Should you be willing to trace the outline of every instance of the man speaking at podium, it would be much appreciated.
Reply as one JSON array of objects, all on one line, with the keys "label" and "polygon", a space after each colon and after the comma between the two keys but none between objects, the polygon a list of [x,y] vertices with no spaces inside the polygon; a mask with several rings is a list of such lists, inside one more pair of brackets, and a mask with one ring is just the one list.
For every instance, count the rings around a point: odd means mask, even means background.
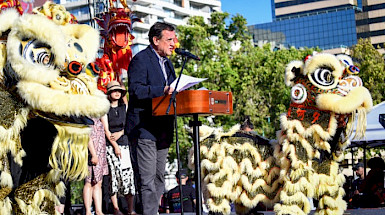
[{"label": "man speaking at podium", "polygon": [[130,64],[128,69],[129,91],[129,98],[127,120],[127,132],[132,139],[133,151],[133,161],[136,178],[137,189],[139,192],[139,208],[135,208],[136,212],[145,215],[156,215],[158,211],[160,198],[164,190],[164,173],[168,149],[173,140],[174,124],[174,116],[152,116],[152,98],[172,94],[174,89],[169,86],[176,78],[175,72],[172,63],[167,57],[171,55],[174,49],[176,37],[175,32],[175,28],[171,25],[157,21],[150,29],[149,34],[150,45],[145,49],[135,55]]}]

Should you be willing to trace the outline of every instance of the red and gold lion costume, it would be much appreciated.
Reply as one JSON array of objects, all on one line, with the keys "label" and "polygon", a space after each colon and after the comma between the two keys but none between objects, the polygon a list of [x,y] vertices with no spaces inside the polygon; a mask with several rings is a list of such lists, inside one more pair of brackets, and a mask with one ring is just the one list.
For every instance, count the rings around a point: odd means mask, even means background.
[{"label": "red and gold lion costume", "polygon": [[308,57],[303,61],[293,61],[287,65],[285,75],[285,84],[291,88],[291,102],[287,113],[281,116],[281,130],[277,132],[277,140],[268,142],[257,135],[241,132],[236,128],[227,133],[216,130],[208,132],[205,137],[212,135],[201,142],[201,168],[203,189],[210,211],[226,214],[230,213],[230,202],[234,202],[238,214],[243,214],[255,207],[261,202],[269,206],[273,206],[277,215],[302,215],[309,214],[311,207],[309,198],[317,199],[319,203],[315,214],[326,215],[342,215],[346,207],[346,202],[342,199],[344,192],[342,186],[345,180],[343,174],[339,172],[339,163],[343,158],[343,150],[349,145],[354,123],[357,122],[355,137],[363,137],[366,129],[366,114],[372,107],[372,101],[370,93],[362,84],[361,79],[357,76],[359,69],[353,65],[350,58],[344,55],[336,56],[329,54],[317,54]]}]

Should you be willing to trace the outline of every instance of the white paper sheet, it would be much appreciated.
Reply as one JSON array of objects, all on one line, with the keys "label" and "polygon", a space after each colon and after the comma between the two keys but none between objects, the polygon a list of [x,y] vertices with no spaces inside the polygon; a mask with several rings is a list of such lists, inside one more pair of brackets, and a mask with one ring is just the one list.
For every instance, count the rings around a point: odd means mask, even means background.
[{"label": "white paper sheet", "polygon": [[130,167],[131,167],[130,153],[129,148],[121,148],[121,160],[120,158],[121,165],[121,169],[126,169]]},{"label": "white paper sheet", "polygon": [[[182,74],[182,75],[178,84],[178,89],[177,87],[176,91],[180,92],[189,88],[207,79],[208,78],[198,78]],[[170,86],[174,88],[174,90],[178,79],[178,78],[174,80],[174,81]]]}]

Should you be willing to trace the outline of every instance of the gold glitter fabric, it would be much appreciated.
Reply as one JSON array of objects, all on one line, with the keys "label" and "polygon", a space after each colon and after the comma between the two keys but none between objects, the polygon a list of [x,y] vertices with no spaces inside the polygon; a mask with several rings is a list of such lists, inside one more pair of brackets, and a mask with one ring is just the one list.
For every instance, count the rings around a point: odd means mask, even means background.
[{"label": "gold glitter fabric", "polygon": [[15,191],[14,196],[15,194],[15,200],[19,203],[15,205],[15,214],[56,214],[55,209],[55,203],[56,205],[60,202],[54,191],[57,184],[50,183],[47,179],[47,174],[42,174],[34,179],[18,187]]},{"label": "gold glitter fabric", "polygon": [[6,187],[2,187],[0,190],[0,200],[4,200],[9,194],[12,190],[12,188]]},{"label": "gold glitter fabric", "polygon": [[20,110],[20,109],[24,107],[24,104],[18,100],[11,94],[7,91],[4,90],[0,88],[0,125],[4,127],[5,129],[9,129],[11,127],[14,122],[16,117]]}]

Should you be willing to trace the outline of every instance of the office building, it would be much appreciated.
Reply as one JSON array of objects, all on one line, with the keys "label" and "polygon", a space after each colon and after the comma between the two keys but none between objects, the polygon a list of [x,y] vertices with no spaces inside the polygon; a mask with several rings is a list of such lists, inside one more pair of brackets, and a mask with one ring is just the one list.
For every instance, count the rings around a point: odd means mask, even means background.
[{"label": "office building", "polygon": [[385,0],[363,0],[363,9],[362,13],[356,13],[357,33],[357,38],[370,38],[371,42],[376,49],[377,47],[380,53],[385,53],[384,47],[385,39]]},{"label": "office building", "polygon": [[[221,11],[221,0],[138,0],[134,2],[131,0],[127,0],[127,3],[136,16],[140,18],[143,22],[137,22],[133,24],[133,34],[135,37],[132,48],[134,54],[143,49],[149,44],[148,39],[148,32],[152,24],[158,21],[162,21],[176,26],[179,25],[183,25],[187,23],[189,17],[194,16],[202,16],[207,21],[209,20],[212,12]],[[64,5],[70,13],[74,14],[80,23],[88,24],[96,27],[94,22],[92,20],[93,17],[97,16],[103,12],[108,11],[108,7],[109,1],[105,0],[54,0],[56,3]],[[122,7],[118,0],[115,6],[118,7]]]},{"label": "office building", "polygon": [[[385,30],[385,2],[381,0],[286,0],[272,0],[272,22],[249,26],[249,30],[253,36],[253,40],[258,46],[268,42],[272,43],[276,47],[289,47],[293,46],[297,48],[306,47],[318,47],[333,53],[344,53],[348,52],[348,48],[356,44],[359,38],[370,38],[373,45],[381,47],[385,40],[384,32]],[[378,51],[383,52],[383,48]]]},{"label": "office building", "polygon": [[[206,20],[204,21],[209,21],[212,12],[221,11],[221,0],[137,0],[132,7],[132,9],[135,13],[142,21],[142,23],[136,22],[133,26],[133,35],[135,36],[133,48],[133,53],[137,53],[139,51],[143,49],[149,44],[148,37],[148,32],[152,24],[158,21],[163,21],[172,24],[176,26],[186,24],[190,16],[201,16]],[[128,2],[132,2],[132,0],[128,0]]]},{"label": "office building", "polygon": [[67,10],[68,11],[76,17],[77,21],[81,24],[87,24],[96,27],[96,23],[93,19],[95,16],[95,12],[99,12],[100,13],[107,10],[107,5],[108,4],[104,3],[109,1],[100,2],[97,0],[52,0],[54,3],[63,5]]}]

